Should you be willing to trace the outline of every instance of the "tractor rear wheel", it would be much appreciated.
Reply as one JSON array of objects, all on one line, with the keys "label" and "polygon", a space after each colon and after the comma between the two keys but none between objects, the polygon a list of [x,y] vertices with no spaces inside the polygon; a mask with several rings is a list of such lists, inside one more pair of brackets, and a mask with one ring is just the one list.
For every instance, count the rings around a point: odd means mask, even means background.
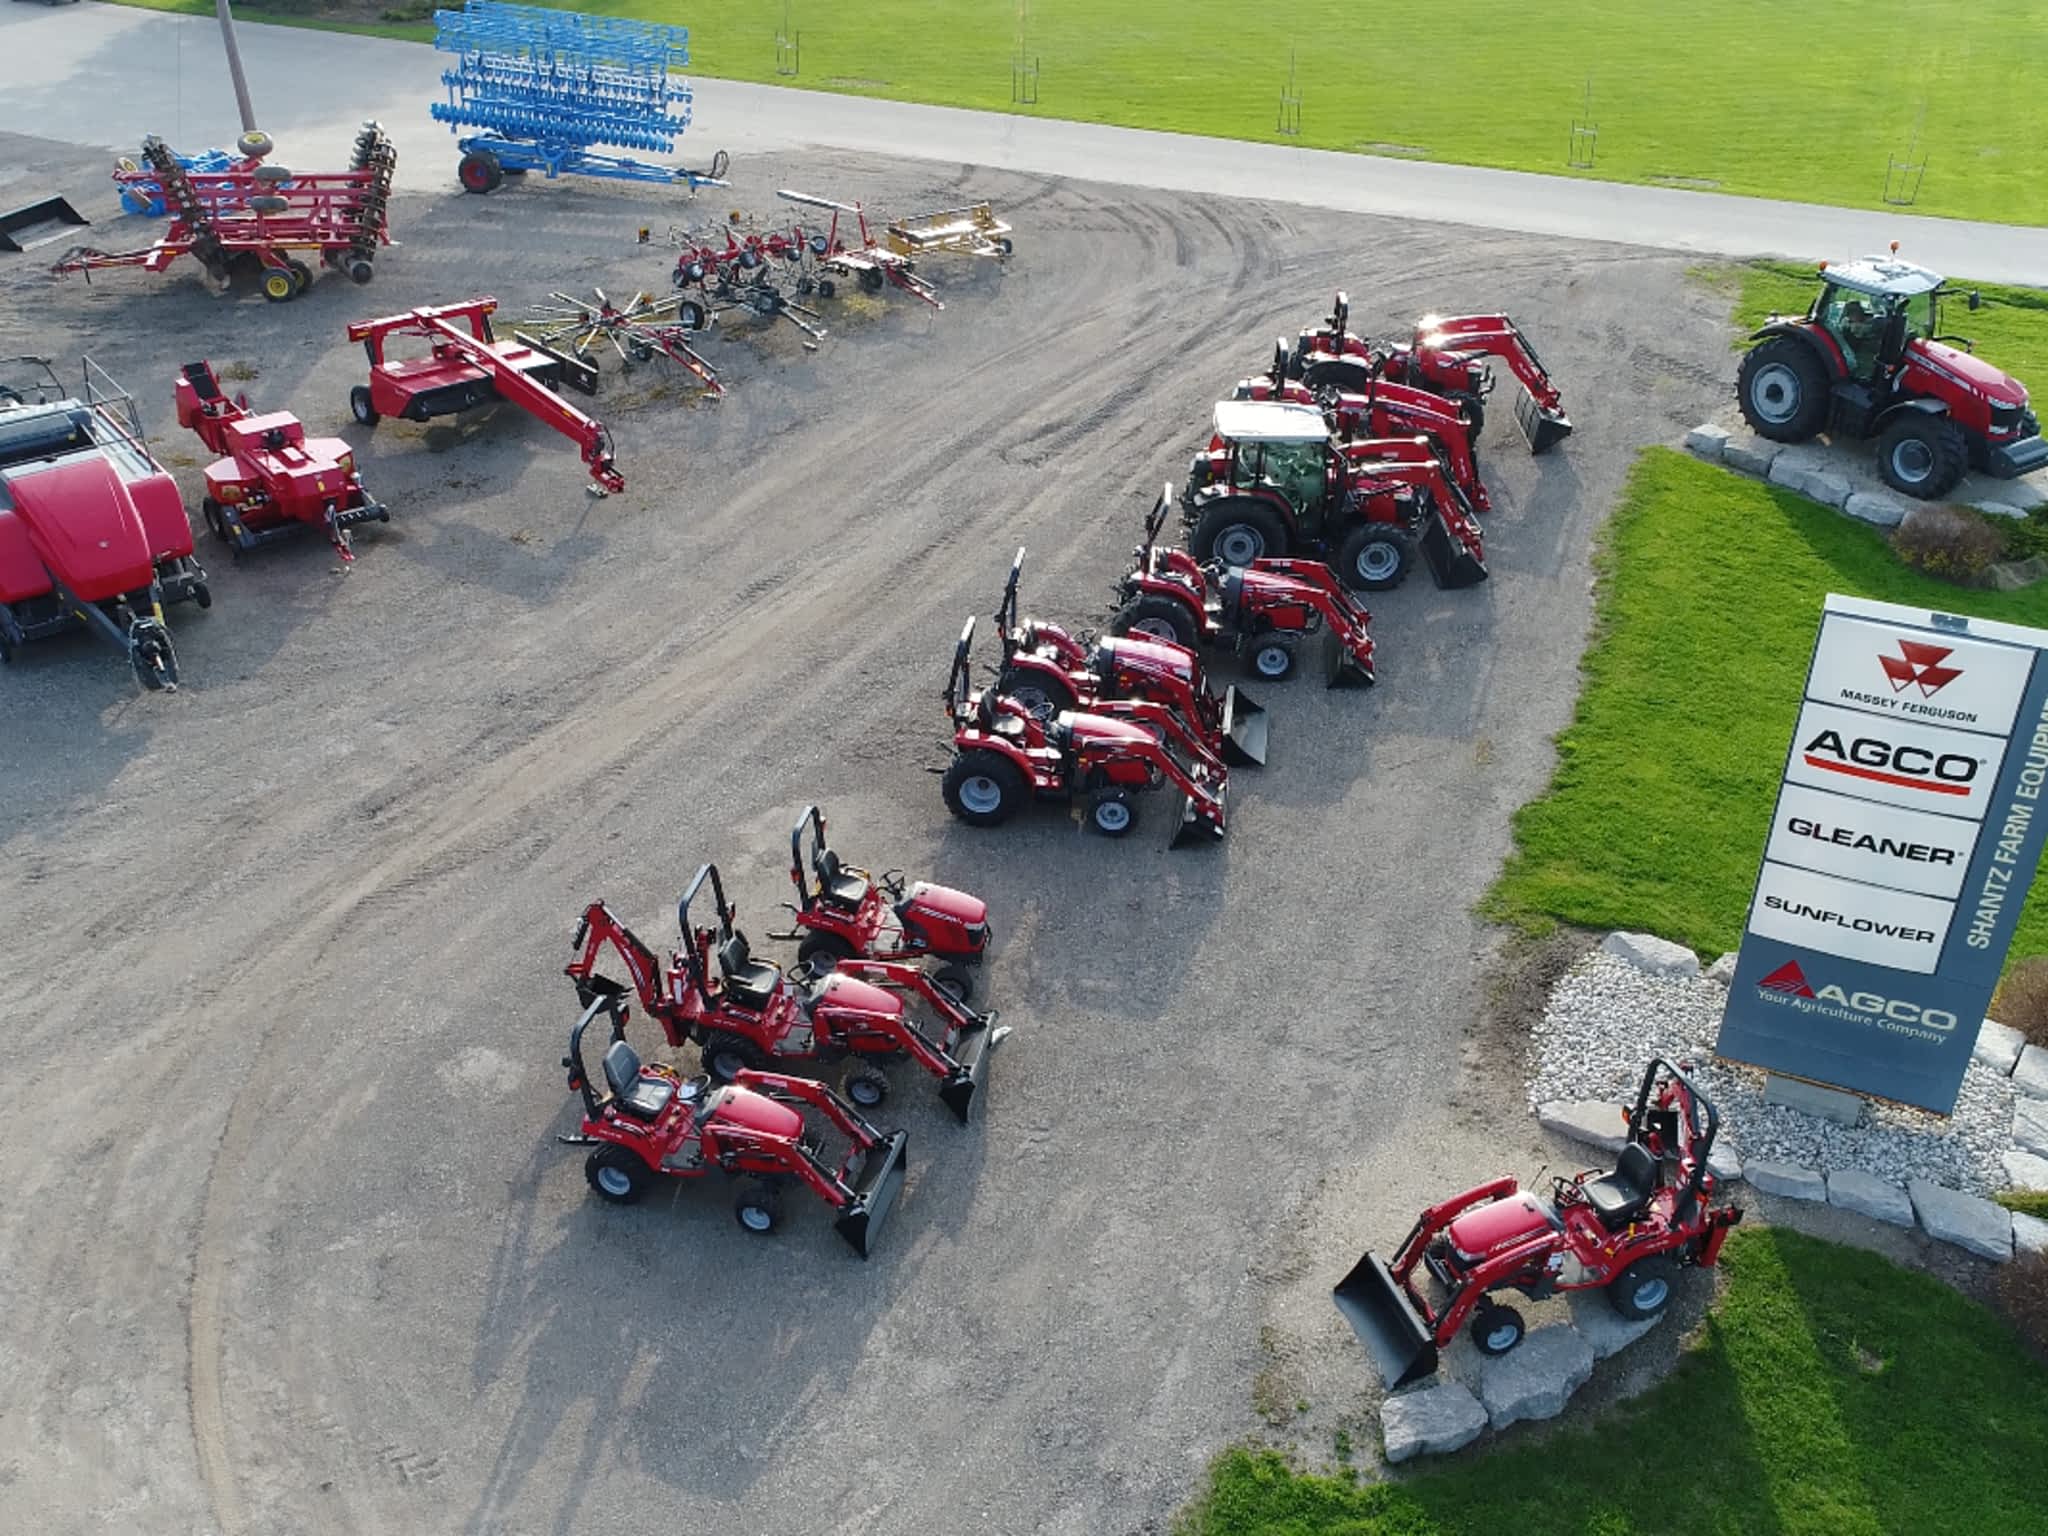
[{"label": "tractor rear wheel", "polygon": [[1138,595],[1125,604],[1112,616],[1110,631],[1118,635],[1134,635],[1142,638],[1171,641],[1191,650],[1196,648],[1200,638],[1194,621],[1185,608],[1173,599],[1156,593]]},{"label": "tractor rear wheel", "polygon": [[380,416],[374,405],[372,392],[369,386],[358,386],[352,387],[350,395],[350,406],[352,414],[358,423],[368,426],[374,426],[380,421]]},{"label": "tractor rear wheel", "polygon": [[1967,446],[1961,431],[1950,419],[1915,410],[1902,411],[1883,432],[1878,448],[1880,476],[1894,489],[1919,499],[1930,500],[1943,496],[1959,482],[1967,468]]},{"label": "tractor rear wheel", "polygon": [[855,954],[854,946],[840,935],[826,933],[812,933],[804,938],[799,947],[798,958],[800,964],[807,964],[815,971],[820,973],[834,970],[841,961],[853,958]]},{"label": "tractor rear wheel", "polygon": [[1285,525],[1277,510],[1257,501],[1226,498],[1211,505],[1200,518],[1193,537],[1193,552],[1198,561],[1221,559],[1227,566],[1247,567],[1259,558],[1285,556],[1288,543]]},{"label": "tractor rear wheel", "polygon": [[652,1183],[652,1175],[646,1164],[638,1155],[626,1148],[615,1144],[605,1144],[594,1151],[586,1160],[586,1177],[593,1190],[601,1197],[614,1203],[631,1204],[643,1199]]},{"label": "tractor rear wheel", "polygon": [[1387,590],[1398,586],[1405,580],[1412,562],[1412,549],[1408,540],[1399,530],[1388,525],[1366,523],[1354,528],[1339,544],[1334,564],[1338,579],[1348,587],[1369,591]]},{"label": "tractor rear wheel", "polygon": [[1038,670],[1005,667],[999,676],[995,686],[1000,695],[1009,697],[1035,714],[1044,715],[1074,710],[1077,701],[1074,691],[1064,682]]},{"label": "tractor rear wheel", "polygon": [[748,1180],[741,1185],[736,1193],[734,1206],[735,1216],[740,1226],[751,1234],[766,1235],[772,1233],[780,1223],[782,1211],[781,1194],[776,1186],[763,1180]]},{"label": "tractor rear wheel", "polygon": [[1301,382],[1311,389],[1335,388],[1348,393],[1365,393],[1371,382],[1368,366],[1363,359],[1339,358],[1325,360],[1309,366],[1301,372]]},{"label": "tractor rear wheel", "polygon": [[992,826],[1002,823],[1022,804],[1027,787],[1022,773],[1011,760],[992,750],[972,749],[958,754],[942,779],[942,795],[952,814],[973,825]]},{"label": "tractor rear wheel", "polygon": [[1525,1323],[1520,1313],[1513,1308],[1489,1302],[1482,1303],[1473,1316],[1470,1326],[1470,1335],[1481,1354],[1489,1356],[1503,1356],[1517,1346],[1525,1335]]},{"label": "tractor rear wheel", "polygon": [[728,1031],[711,1031],[705,1038],[701,1048],[701,1057],[704,1068],[717,1082],[729,1084],[734,1081],[741,1070],[761,1070],[767,1063],[765,1055],[759,1048],[742,1036]]},{"label": "tractor rear wheel", "polygon": [[1673,1264],[1664,1255],[1657,1255],[1640,1260],[1630,1266],[1605,1288],[1607,1297],[1614,1309],[1624,1318],[1634,1321],[1654,1318],[1668,1306],[1672,1292]]},{"label": "tractor rear wheel", "polygon": [[1825,368],[1813,344],[1789,335],[1777,335],[1746,352],[1739,367],[1736,390],[1742,415],[1752,429],[1769,440],[1791,443],[1811,438],[1824,426],[1829,406],[1828,382]]},{"label": "tractor rear wheel", "polygon": [[864,1113],[880,1106],[888,1098],[890,1087],[887,1077],[874,1066],[857,1062],[847,1070],[842,1081],[841,1095]]}]

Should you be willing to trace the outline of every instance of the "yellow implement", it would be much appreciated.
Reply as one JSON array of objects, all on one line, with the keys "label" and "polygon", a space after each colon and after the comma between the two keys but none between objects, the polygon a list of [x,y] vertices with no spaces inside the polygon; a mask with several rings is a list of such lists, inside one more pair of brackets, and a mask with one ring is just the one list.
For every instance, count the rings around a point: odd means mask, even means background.
[{"label": "yellow implement", "polygon": [[1012,254],[1011,227],[996,217],[987,201],[969,206],[906,218],[886,225],[885,242],[889,249],[908,258],[932,252],[951,252],[1002,259]]}]

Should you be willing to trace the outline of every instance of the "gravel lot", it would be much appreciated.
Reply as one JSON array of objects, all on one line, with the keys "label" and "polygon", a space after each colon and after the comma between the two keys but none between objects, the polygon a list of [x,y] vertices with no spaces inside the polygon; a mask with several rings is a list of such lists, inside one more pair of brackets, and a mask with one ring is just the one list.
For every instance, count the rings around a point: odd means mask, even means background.
[{"label": "gravel lot", "polygon": [[[1683,257],[830,154],[735,166],[745,204],[768,210],[774,186],[842,187],[890,210],[988,194],[1019,226],[1015,268],[948,275],[944,315],[897,303],[806,354],[787,336],[713,343],[733,393],[722,406],[604,404],[630,491],[595,503],[569,445],[511,411],[429,428],[343,425],[363,358],[340,339],[346,321],[489,290],[514,313],[547,291],[663,281],[630,232],[674,206],[588,182],[400,199],[395,249],[367,289],[326,277],[294,305],[210,293],[191,268],[53,286],[22,256],[0,267],[6,351],[89,352],[132,387],[195,505],[199,448],[170,422],[173,370],[196,356],[253,365],[252,398],[352,439],[393,524],[365,531],[347,578],[317,540],[216,569],[214,610],[173,614],[187,687],[142,698],[117,657],[82,640],[41,645],[0,680],[0,961],[16,1048],[0,1143],[0,1524],[15,1530],[569,1532],[646,1521],[749,1532],[1161,1532],[1216,1447],[1255,1428],[1254,1380],[1291,1325],[1277,1312],[1316,1221],[1334,1249],[1399,1238],[1420,1198],[1493,1171],[1485,1120],[1524,1126],[1518,1081],[1462,1053],[1487,935],[1468,915],[1569,711],[1588,612],[1586,549],[1636,450],[1704,419],[1728,386],[1722,302],[1686,283]],[[1158,817],[1121,845],[1088,838],[1053,811],[994,835],[953,825],[938,800],[943,661],[964,613],[990,610],[1012,548],[1030,544],[1027,606],[1073,622],[1100,621],[1151,489],[1184,466],[1211,402],[1344,284],[1373,330],[1433,308],[1514,312],[1562,380],[1579,435],[1542,461],[1519,451],[1504,404],[1487,436],[1493,582],[1458,594],[1415,583],[1377,605],[1381,687],[1367,695],[1273,688],[1273,766],[1241,778],[1227,846],[1169,856]],[[741,1234],[715,1186],[620,1212],[587,1195],[557,1062],[573,1007],[560,973],[576,908],[599,894],[664,944],[681,881],[714,856],[756,934],[772,925],[793,813],[817,798],[848,856],[943,878],[989,898],[1002,936],[988,991],[1017,1029],[996,1063],[986,1122],[962,1131],[929,1096],[904,1097],[913,1175],[880,1252],[863,1267],[808,1204],[773,1243]],[[0,136],[0,155],[112,218],[103,155]],[[1331,1203],[1327,1178],[1378,1203]]]}]

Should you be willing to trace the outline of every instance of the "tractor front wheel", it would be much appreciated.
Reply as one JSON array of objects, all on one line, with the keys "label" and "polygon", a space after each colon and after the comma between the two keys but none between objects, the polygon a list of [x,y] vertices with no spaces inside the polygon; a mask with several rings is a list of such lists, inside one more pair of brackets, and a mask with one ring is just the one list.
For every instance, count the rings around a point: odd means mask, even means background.
[{"label": "tractor front wheel", "polygon": [[821,973],[835,970],[839,963],[854,957],[855,949],[849,941],[835,934],[814,933],[805,937],[799,946],[798,955],[799,964],[808,964],[813,971]]},{"label": "tractor front wheel", "polygon": [[351,389],[350,398],[350,406],[352,414],[358,423],[368,426],[375,426],[381,418],[374,405],[372,392],[369,386],[356,386]]},{"label": "tractor front wheel", "polygon": [[735,1217],[742,1229],[758,1235],[769,1235],[780,1225],[782,1211],[780,1191],[774,1185],[762,1180],[747,1180],[737,1191],[734,1205]]},{"label": "tractor front wheel", "polygon": [[1252,642],[1247,662],[1248,668],[1253,675],[1263,680],[1276,682],[1284,680],[1294,672],[1296,659],[1292,646],[1271,637],[1263,637]]},{"label": "tractor front wheel", "polygon": [[1153,593],[1138,595],[1125,604],[1113,615],[1110,625],[1111,633],[1173,642],[1191,650],[1196,648],[1200,639],[1195,622],[1184,607],[1170,597]]},{"label": "tractor front wheel", "polygon": [[761,1070],[766,1064],[766,1058],[760,1049],[741,1035],[725,1031],[713,1031],[707,1035],[701,1048],[702,1065],[717,1082],[731,1084],[741,1070]]},{"label": "tractor front wheel", "polygon": [[1228,566],[1247,567],[1260,558],[1283,556],[1287,551],[1287,534],[1282,518],[1276,509],[1254,501],[1227,500],[1214,503],[1200,518],[1193,537],[1193,552],[1198,561],[1221,560]]},{"label": "tractor front wheel", "polygon": [[1411,545],[1399,530],[1385,524],[1362,524],[1351,531],[1338,546],[1335,568],[1338,577],[1347,587],[1369,591],[1388,590],[1399,586],[1406,578],[1412,560]]},{"label": "tractor front wheel", "polygon": [[1008,818],[1022,803],[1027,787],[1022,773],[1010,759],[990,750],[976,749],[958,754],[942,780],[942,796],[953,815],[973,825],[996,826]]},{"label": "tractor front wheel", "polygon": [[1119,838],[1128,834],[1137,823],[1136,807],[1130,795],[1122,789],[1104,789],[1094,794],[1089,807],[1089,824],[1093,830],[1106,837]]},{"label": "tractor front wheel", "polygon": [[1739,365],[1737,383],[1738,404],[1746,423],[1761,436],[1777,442],[1800,442],[1815,436],[1825,423],[1830,401],[1826,371],[1814,345],[1790,335],[1777,335],[1747,352]]},{"label": "tractor front wheel", "polygon": [[1459,409],[1468,424],[1468,440],[1475,444],[1481,433],[1485,418],[1485,408],[1483,397],[1471,391],[1451,391],[1445,398]]},{"label": "tractor front wheel", "polygon": [[600,1197],[617,1204],[633,1204],[644,1198],[652,1182],[651,1170],[636,1153],[616,1144],[606,1144],[594,1151],[586,1160],[586,1177],[591,1187]]},{"label": "tractor front wheel", "polygon": [[851,1066],[842,1080],[842,1096],[864,1113],[880,1107],[888,1097],[890,1086],[887,1077],[873,1066],[862,1063]]},{"label": "tractor front wheel", "polygon": [[1526,1330],[1522,1315],[1513,1308],[1486,1302],[1475,1312],[1470,1327],[1470,1336],[1482,1355],[1494,1357],[1506,1354],[1521,1342]]},{"label": "tractor front wheel", "polygon": [[1655,1317],[1668,1306],[1672,1293],[1673,1266],[1668,1258],[1660,1255],[1636,1261],[1605,1288],[1611,1305],[1623,1318],[1638,1321]]},{"label": "tractor front wheel", "polygon": [[931,974],[931,982],[935,989],[946,994],[964,1008],[971,1000],[975,989],[972,972],[966,967],[950,963],[941,966]]},{"label": "tractor front wheel", "polygon": [[1967,467],[1967,447],[1961,430],[1948,418],[1916,410],[1902,411],[1884,431],[1878,446],[1880,476],[1894,489],[1918,499],[1933,500],[1945,495],[1960,481]]}]

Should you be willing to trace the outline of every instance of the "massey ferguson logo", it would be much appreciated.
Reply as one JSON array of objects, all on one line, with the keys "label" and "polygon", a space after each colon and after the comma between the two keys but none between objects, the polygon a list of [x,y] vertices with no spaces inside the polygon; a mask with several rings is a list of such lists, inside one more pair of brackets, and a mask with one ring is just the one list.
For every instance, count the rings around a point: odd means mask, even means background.
[{"label": "massey ferguson logo", "polygon": [[1896,746],[1876,736],[1854,736],[1845,741],[1841,732],[1825,728],[1802,747],[1803,762],[1811,768],[1941,796],[1968,796],[1983,764],[1974,754],[1956,752],[1938,753],[1917,746]]},{"label": "massey ferguson logo", "polygon": [[1955,1013],[1865,991],[1847,993],[1831,983],[1814,989],[1797,961],[1789,961],[1756,982],[1758,989],[1802,1010],[1870,1024],[1895,1033],[1947,1035],[1956,1029],[1959,1021]]},{"label": "massey ferguson logo", "polygon": [[1897,642],[1900,655],[1879,654],[1878,659],[1895,693],[1917,686],[1922,698],[1930,698],[1963,674],[1961,668],[1941,665],[1953,652],[1953,647],[1942,647],[1900,638]]}]

